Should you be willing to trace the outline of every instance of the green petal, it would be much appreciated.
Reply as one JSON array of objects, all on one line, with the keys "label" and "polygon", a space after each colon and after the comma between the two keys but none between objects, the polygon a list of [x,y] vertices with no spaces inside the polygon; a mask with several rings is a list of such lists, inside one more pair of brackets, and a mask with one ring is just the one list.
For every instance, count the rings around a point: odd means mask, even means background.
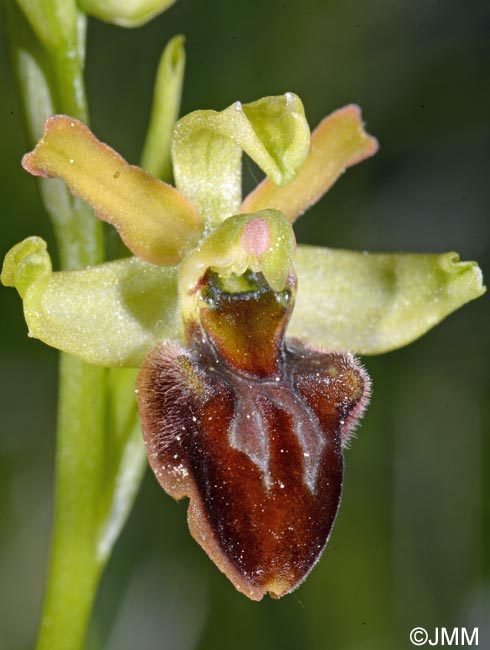
[{"label": "green petal", "polygon": [[275,184],[282,185],[293,179],[308,153],[309,143],[309,130],[301,100],[291,92],[282,96],[266,97],[250,104],[237,102],[221,112],[211,110],[194,112],[181,119],[175,127],[172,154],[176,184],[179,190],[195,203],[208,221],[215,224],[238,212],[241,201],[241,156],[243,150],[255,161]]},{"label": "green petal", "polygon": [[371,254],[304,246],[299,246],[295,260],[298,282],[296,306],[288,329],[288,336],[298,337],[330,350],[347,350],[360,354],[378,354],[401,347],[417,339],[452,312],[485,292],[480,269],[475,262],[460,262],[457,253],[431,254]]},{"label": "green petal", "polygon": [[171,6],[176,0],[78,0],[81,9],[87,13],[103,21],[115,24],[124,27],[137,27],[148,22]]},{"label": "green petal", "polygon": [[71,192],[91,204],[98,217],[114,225],[129,249],[139,257],[156,264],[168,265],[177,263],[189,249],[196,244],[202,229],[202,220],[195,207],[174,188],[154,178],[140,168],[130,165],[112,149],[98,140],[85,125],[73,118],[59,115],[47,120],[44,135],[32,153],[24,155],[23,166],[30,173],[47,178],[60,178],[64,180]]},{"label": "green petal", "polygon": [[291,223],[323,196],[344,171],[349,167],[376,153],[378,146],[376,139],[370,136],[365,132],[359,107],[355,105],[349,105],[332,113],[321,122],[312,134],[310,148],[307,158],[293,181],[284,187],[277,187],[267,178],[246,198],[240,210],[242,212],[249,212],[269,208],[280,210]]},{"label": "green petal", "polygon": [[129,258],[76,271],[52,273],[50,259],[43,239],[31,237],[18,244],[6,255],[0,280],[7,286],[15,286],[23,298],[25,319],[29,328],[29,335],[93,364],[108,366],[138,367],[152,348],[160,341],[178,337],[176,269],[172,267],[159,267],[135,258]]}]

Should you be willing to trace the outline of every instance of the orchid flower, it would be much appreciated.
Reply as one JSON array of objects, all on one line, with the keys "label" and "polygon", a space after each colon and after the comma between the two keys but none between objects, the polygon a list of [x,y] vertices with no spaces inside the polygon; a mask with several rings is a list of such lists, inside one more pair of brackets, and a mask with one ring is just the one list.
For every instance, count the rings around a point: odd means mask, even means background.
[{"label": "orchid flower", "polygon": [[[71,192],[90,204],[99,218],[113,225],[134,256],[70,272],[53,272],[45,242],[36,236],[22,241],[7,254],[1,277],[3,284],[16,287],[22,298],[29,335],[88,362],[109,367],[141,367],[136,390],[149,463],[162,487],[174,498],[190,497],[188,516],[191,534],[240,591],[258,601],[267,593],[277,598],[291,591],[306,577],[326,546],[341,499],[343,451],[368,402],[371,380],[354,356],[384,353],[412,342],[460,306],[484,293],[480,269],[474,262],[460,262],[457,254],[375,254],[296,245],[291,224],[323,195],[347,168],[375,154],[378,142],[365,132],[359,108],[351,104],[326,117],[311,134],[300,99],[293,92],[244,104],[237,102],[221,112],[199,110],[182,118],[175,126],[172,148],[174,187],[129,164],[74,118],[61,115],[48,119],[42,139],[22,164],[33,175],[63,180]],[[266,179],[242,200],[242,156],[244,151],[266,174]]]}]

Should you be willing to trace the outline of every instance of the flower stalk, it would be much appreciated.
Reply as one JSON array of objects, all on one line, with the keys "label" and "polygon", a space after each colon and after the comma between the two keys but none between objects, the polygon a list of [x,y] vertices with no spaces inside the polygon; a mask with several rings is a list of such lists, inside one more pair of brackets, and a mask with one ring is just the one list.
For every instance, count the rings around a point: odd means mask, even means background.
[{"label": "flower stalk", "polygon": [[85,363],[64,353],[60,360],[60,379],[57,442],[54,523],[50,567],[44,606],[37,646],[37,650],[77,649],[82,647],[87,623],[94,598],[102,565],[96,555],[97,519],[97,506],[104,461],[103,435],[104,429],[104,370]]}]

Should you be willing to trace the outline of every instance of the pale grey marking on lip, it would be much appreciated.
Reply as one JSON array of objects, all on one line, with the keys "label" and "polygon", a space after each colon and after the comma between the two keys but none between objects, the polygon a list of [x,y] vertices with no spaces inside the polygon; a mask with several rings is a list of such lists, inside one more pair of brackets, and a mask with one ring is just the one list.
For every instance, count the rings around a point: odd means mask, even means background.
[{"label": "pale grey marking on lip", "polygon": [[[254,385],[254,394],[250,392],[249,381],[235,374],[233,385],[235,389],[235,415],[232,421],[229,433],[229,440],[232,447],[246,454],[262,473],[265,485],[268,491],[275,482],[270,470],[270,453],[267,433],[268,425],[267,418],[264,412],[264,406],[260,403],[264,400],[289,414],[294,414],[293,427],[303,453],[303,469],[304,481],[310,491],[314,495],[323,448],[326,444],[326,437],[316,416],[300,397],[295,394],[290,382],[285,379],[279,385],[274,382],[264,381]],[[257,392],[262,399],[257,399]]]},{"label": "pale grey marking on lip", "polygon": [[[231,425],[229,433],[229,440],[232,447],[246,454],[262,472],[267,490],[272,486],[272,481],[269,469],[269,452],[267,436],[264,434],[266,430],[266,422],[258,404],[254,401],[250,395],[244,396],[240,390],[236,395],[235,412]],[[255,434],[258,431],[262,431],[260,435]]]}]

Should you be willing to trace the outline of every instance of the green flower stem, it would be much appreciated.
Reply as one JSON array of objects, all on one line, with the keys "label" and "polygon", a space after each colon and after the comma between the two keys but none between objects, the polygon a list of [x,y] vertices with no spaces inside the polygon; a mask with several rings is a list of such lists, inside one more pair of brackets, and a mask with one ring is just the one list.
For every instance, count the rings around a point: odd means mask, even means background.
[{"label": "green flower stem", "polygon": [[[37,646],[37,650],[78,650],[83,647],[86,628],[103,563],[97,554],[98,516],[98,499],[104,467],[105,389],[105,370],[85,363],[67,354],[62,354],[60,360],[55,499],[51,558],[43,611]],[[71,43],[72,52],[48,51],[34,36],[38,31],[32,23],[36,18],[35,11],[29,14],[30,26],[25,16],[11,0],[4,0],[4,13],[12,63],[23,105],[27,132],[33,144],[40,137],[45,120],[56,112],[65,112],[86,122],[88,113],[83,80],[83,64],[85,17],[79,15],[77,23],[78,43]],[[44,204],[51,218],[57,241],[61,269],[75,269],[104,261],[103,225],[95,219],[89,207],[71,197],[62,182],[41,181],[41,192]]]},{"label": "green flower stem", "polygon": [[[55,69],[56,83],[59,95],[59,102],[63,112],[78,119],[84,123],[88,123],[88,113],[83,76],[83,61],[80,57],[80,50],[74,50],[65,53],[54,61]],[[80,30],[81,35],[84,35],[86,29],[81,27]]]},{"label": "green flower stem", "polygon": [[[97,516],[98,500],[104,468],[105,386],[105,369],[85,363],[63,352],[60,359],[54,516],[50,565],[42,617],[36,650],[78,650],[82,648],[89,616],[103,565],[97,556]],[[92,242],[80,238],[77,243],[71,235],[60,252],[69,268],[84,258],[90,258],[99,247],[96,241]],[[58,239],[63,242],[62,228],[58,227]]]},{"label": "green flower stem", "polygon": [[104,370],[81,362],[70,355],[61,354],[56,469],[56,485],[54,527],[50,570],[37,650],[76,650],[82,647],[87,623],[102,566],[96,554],[98,498],[104,463]]},{"label": "green flower stem", "polygon": [[[105,372],[102,368],[89,365],[67,354],[62,354],[60,360],[55,495],[52,545],[49,573],[37,646],[37,650],[78,650],[83,647],[86,630],[103,563],[97,558],[97,509],[104,464],[105,392]],[[61,268],[65,270],[79,268],[104,261],[103,225],[96,219],[87,205],[69,195],[64,185],[42,180],[41,192],[55,231]],[[86,121],[88,117],[82,75],[82,61],[64,57],[55,61],[56,87],[60,111]]]},{"label": "green flower stem", "polygon": [[70,196],[62,182],[41,179],[40,184],[41,193],[44,205],[50,216],[56,238],[61,270],[74,270],[101,263],[105,259],[103,230],[102,223],[94,217],[92,209],[80,200]]}]

